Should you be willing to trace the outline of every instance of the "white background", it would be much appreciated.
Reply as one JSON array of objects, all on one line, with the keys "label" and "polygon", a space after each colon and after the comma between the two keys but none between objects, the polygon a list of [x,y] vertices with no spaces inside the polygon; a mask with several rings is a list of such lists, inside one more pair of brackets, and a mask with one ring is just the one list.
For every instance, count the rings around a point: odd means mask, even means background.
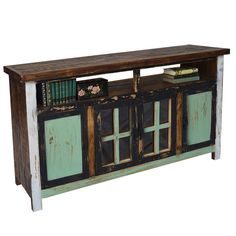
[{"label": "white background", "polygon": [[[0,7],[0,158],[0,235],[88,235],[194,235],[236,235],[236,171],[235,134],[235,98],[236,92],[235,64],[236,58],[234,53],[236,40],[235,34],[235,12],[234,1],[209,1],[205,0],[191,1],[187,0],[171,1],[121,1],[107,1],[103,0],[95,1],[66,1],[0,0]],[[31,212],[30,200],[21,186],[14,185],[14,173],[8,76],[3,73],[2,66],[5,65],[106,53],[162,47],[183,44],[196,44],[231,48],[231,55],[225,57],[223,119],[222,148],[222,160],[212,161],[209,154],[177,163],[77,190],[43,200],[43,210],[35,213]]]}]

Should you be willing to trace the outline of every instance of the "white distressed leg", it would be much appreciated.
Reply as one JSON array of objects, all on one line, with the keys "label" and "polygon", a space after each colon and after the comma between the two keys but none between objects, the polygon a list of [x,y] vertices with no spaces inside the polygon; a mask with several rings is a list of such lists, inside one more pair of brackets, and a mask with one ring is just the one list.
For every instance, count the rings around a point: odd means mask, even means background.
[{"label": "white distressed leg", "polygon": [[216,129],[215,148],[215,152],[213,155],[213,159],[215,159],[215,160],[220,158],[221,150],[221,137],[222,119],[222,106],[223,88],[223,67],[224,65],[223,56],[219,56],[217,59],[217,86],[216,105]]},{"label": "white distressed leg", "polygon": [[34,82],[26,82],[25,85],[26,98],[27,120],[28,135],[29,149],[30,166],[31,178],[31,200],[32,210],[35,211],[42,209],[41,187],[40,172],[39,155],[38,132],[37,112],[36,89],[36,83]]}]

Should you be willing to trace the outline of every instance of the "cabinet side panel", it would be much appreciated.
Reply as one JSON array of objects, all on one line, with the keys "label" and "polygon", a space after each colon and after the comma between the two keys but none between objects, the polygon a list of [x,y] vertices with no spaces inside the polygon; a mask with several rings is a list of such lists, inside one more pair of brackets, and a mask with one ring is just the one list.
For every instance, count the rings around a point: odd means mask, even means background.
[{"label": "cabinet side panel", "polygon": [[45,121],[45,137],[46,151],[47,173],[48,181],[57,179],[83,173],[82,152],[81,127],[81,118],[80,114],[75,116],[61,118]]},{"label": "cabinet side panel", "polygon": [[187,117],[188,121],[187,136],[187,144],[190,145],[207,141],[209,141],[211,137],[211,128],[212,106],[212,93],[213,92],[210,91],[187,96]]},{"label": "cabinet side panel", "polygon": [[15,164],[16,182],[21,183],[29,195],[31,196],[31,184],[30,163],[29,159],[28,138],[27,120],[26,107],[26,97],[25,88],[24,84],[19,82],[11,77],[10,81],[11,95],[12,121],[13,136],[14,152],[14,162]]},{"label": "cabinet side panel", "polygon": [[21,184],[21,178],[20,173],[21,173],[20,169],[21,161],[21,152],[20,135],[20,131],[19,127],[20,127],[18,116],[19,118],[19,113],[18,100],[17,81],[16,81],[13,79],[9,79],[10,89],[11,108],[12,128],[13,144],[14,158],[15,178],[15,182],[17,185]]}]

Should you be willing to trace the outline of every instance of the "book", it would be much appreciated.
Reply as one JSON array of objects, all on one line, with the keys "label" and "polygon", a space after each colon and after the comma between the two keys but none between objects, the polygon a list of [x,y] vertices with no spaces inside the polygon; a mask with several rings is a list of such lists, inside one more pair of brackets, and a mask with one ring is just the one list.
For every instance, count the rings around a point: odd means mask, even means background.
[{"label": "book", "polygon": [[172,79],[164,77],[163,80],[164,81],[169,82],[174,84],[188,82],[192,81],[196,81],[200,79],[200,77],[198,76],[190,76],[192,77],[188,77],[177,79]]},{"label": "book", "polygon": [[71,78],[73,79],[65,80],[58,80],[54,81],[42,82],[37,84],[37,101],[38,105],[45,107],[48,106],[53,106],[66,103],[71,102],[76,100],[76,78]]},{"label": "book", "polygon": [[72,101],[75,101],[76,99],[76,80],[73,80],[72,83]]},{"label": "book", "polygon": [[51,95],[50,82],[46,82],[46,98],[47,106],[51,106],[52,104]]},{"label": "book", "polygon": [[198,72],[198,68],[181,67],[176,67],[174,68],[168,68],[164,69],[164,74],[173,76],[177,76],[191,74],[196,73]]},{"label": "book", "polygon": [[186,75],[188,77],[192,76],[191,77],[195,76],[199,76],[199,73],[197,72],[190,74],[172,76],[173,75],[164,74],[165,79],[166,78],[173,79],[179,79],[186,78]]},{"label": "book", "polygon": [[56,100],[55,102],[56,99],[55,98],[56,93],[55,95],[55,82],[51,82],[50,85],[51,95],[52,105],[55,105]]}]

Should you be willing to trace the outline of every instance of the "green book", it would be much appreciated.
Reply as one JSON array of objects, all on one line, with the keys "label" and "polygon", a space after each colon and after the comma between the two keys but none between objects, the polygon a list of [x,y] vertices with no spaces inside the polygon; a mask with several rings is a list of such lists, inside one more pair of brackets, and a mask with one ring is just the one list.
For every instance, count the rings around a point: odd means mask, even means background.
[{"label": "green book", "polygon": [[55,82],[50,82],[50,86],[51,94],[52,105],[55,105]]},{"label": "green book", "polygon": [[61,99],[61,103],[64,104],[65,102],[65,81],[62,81],[60,82],[61,86],[61,92],[62,90]]},{"label": "green book", "polygon": [[72,101],[75,101],[76,99],[76,81],[74,78],[72,81],[73,86],[72,87]]},{"label": "green book", "polygon": [[65,102],[68,103],[68,80],[65,80]]},{"label": "green book", "polygon": [[51,94],[50,86],[50,82],[46,82],[46,96],[47,106],[51,106],[52,105]]},{"label": "green book", "polygon": [[72,80],[69,80],[69,87],[68,85],[69,91],[69,102],[72,102]]},{"label": "green book", "polygon": [[58,83],[56,80],[54,83],[55,97],[55,105],[59,104],[58,103],[59,92],[58,89]]},{"label": "green book", "polygon": [[175,79],[165,78],[164,76],[163,81],[169,82],[175,84],[187,82],[200,80],[199,79],[201,78],[198,76],[193,76],[191,77],[187,77],[179,79]]},{"label": "green book", "polygon": [[62,97],[63,93],[62,88],[63,90],[61,81],[58,82],[59,90],[59,104],[62,104]]}]

